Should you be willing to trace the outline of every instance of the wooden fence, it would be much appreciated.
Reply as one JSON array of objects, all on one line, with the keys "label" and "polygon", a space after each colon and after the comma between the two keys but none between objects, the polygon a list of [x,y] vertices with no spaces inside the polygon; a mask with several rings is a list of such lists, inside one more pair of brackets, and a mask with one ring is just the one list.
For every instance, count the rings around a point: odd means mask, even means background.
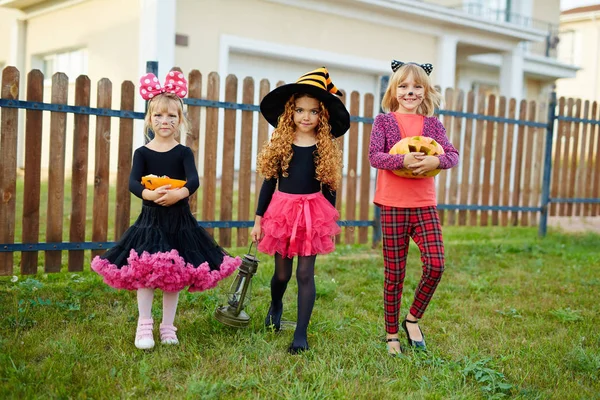
[{"label": "wooden fence", "polygon": [[[39,251],[44,251],[43,264],[45,272],[59,272],[64,262],[63,255],[68,251],[68,271],[81,271],[89,261],[84,252],[90,249],[93,257],[117,240],[137,215],[131,215],[128,181],[133,150],[134,120],[144,116],[133,111],[137,89],[127,80],[120,85],[120,110],[112,110],[113,89],[111,80],[103,79],[97,83],[95,108],[91,107],[91,81],[82,75],[76,79],[74,102],[68,105],[69,80],[65,73],[52,76],[51,103],[43,103],[44,77],[40,71],[33,70],[27,74],[26,100],[19,100],[20,74],[15,67],[3,69],[0,112],[0,275],[11,275],[14,269],[15,252],[20,252],[20,270],[24,275],[38,272]],[[445,105],[440,115],[451,141],[460,152],[460,165],[437,176],[440,214],[444,225],[511,225],[532,226],[538,224],[542,204],[543,176],[547,131],[546,127],[547,107],[543,104],[493,96],[485,97],[448,88],[445,92]],[[194,69],[188,76],[189,98],[185,100],[192,131],[181,141],[191,148],[197,160],[203,159],[200,190],[190,198],[190,206],[200,221],[224,247],[247,245],[261,180],[254,176],[252,160],[269,135],[269,127],[254,104],[256,90],[260,99],[271,90],[269,80],[261,80],[257,86],[252,78],[244,78],[238,99],[238,79],[231,74],[225,78],[224,100],[219,98],[221,79],[213,71],[206,78],[206,92],[202,87],[202,74]],[[600,169],[597,104],[570,99],[560,99],[556,112],[559,118],[552,146],[553,168],[550,195],[555,198],[599,198]],[[338,197],[337,207],[341,213],[343,232],[337,243],[367,243],[377,213],[372,204],[375,173],[368,163],[368,150],[374,106],[378,102],[373,95],[352,91],[344,98],[352,116],[350,131],[338,140],[344,149],[344,178]],[[550,206],[550,215],[598,216],[600,203],[585,203],[559,202]],[[24,170],[17,169],[17,140],[19,129],[19,109],[24,109]],[[42,137],[49,136],[47,176],[42,176]],[[66,141],[67,117],[73,115],[72,144]],[[116,178],[111,182],[110,157],[118,158]],[[115,209],[109,210],[110,186],[116,187]],[[41,191],[47,179],[47,203],[41,203]],[[112,118],[119,118],[118,132],[111,132]],[[111,154],[110,143],[118,140],[118,154]],[[50,126],[43,126],[43,113],[50,113]],[[17,191],[17,180],[23,175],[23,191]],[[223,125],[219,126],[219,109],[224,109]],[[67,148],[71,153],[72,165],[66,165]],[[90,132],[90,117],[95,119],[95,132]],[[93,170],[93,186],[88,188],[88,176]],[[108,238],[109,225],[114,226],[114,238]],[[223,141],[222,154],[218,154],[218,141]],[[16,215],[17,203],[22,204],[22,213]],[[88,201],[93,203],[91,216],[88,211]],[[91,140],[94,144],[94,155],[90,155]],[[46,219],[40,220],[41,210],[45,211]],[[86,221],[91,218],[91,228],[86,229]]]}]

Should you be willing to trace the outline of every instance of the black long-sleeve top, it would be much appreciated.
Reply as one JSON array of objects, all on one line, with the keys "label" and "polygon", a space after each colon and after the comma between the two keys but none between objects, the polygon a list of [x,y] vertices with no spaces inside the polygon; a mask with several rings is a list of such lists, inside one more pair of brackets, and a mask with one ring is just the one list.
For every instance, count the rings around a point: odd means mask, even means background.
[{"label": "black long-sleeve top", "polygon": [[[190,195],[194,193],[199,187],[199,179],[195,161],[192,151],[189,147],[179,144],[170,150],[165,152],[158,152],[143,146],[135,150],[132,165],[129,182],[129,190],[137,197],[142,198],[142,194],[144,187],[141,183],[142,176],[152,174],[186,181],[185,187],[189,190]],[[159,206],[152,201],[143,200],[143,205],[154,206]],[[188,202],[187,197],[177,203]]]},{"label": "black long-sleeve top", "polygon": [[292,144],[293,155],[288,168],[288,177],[284,177],[265,179],[262,185],[257,206],[256,215],[263,216],[267,209],[271,201],[274,192],[279,182],[279,191],[292,194],[311,194],[321,191],[327,200],[335,207],[336,197],[336,192],[331,190],[328,186],[316,179],[316,168],[314,160],[314,154],[316,151],[316,145],[305,147],[297,146]]}]

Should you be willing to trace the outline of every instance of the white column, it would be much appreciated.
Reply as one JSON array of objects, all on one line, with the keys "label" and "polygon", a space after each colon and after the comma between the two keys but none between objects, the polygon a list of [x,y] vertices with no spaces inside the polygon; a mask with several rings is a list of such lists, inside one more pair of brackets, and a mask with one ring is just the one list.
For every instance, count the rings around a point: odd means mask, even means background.
[{"label": "white column", "polygon": [[[7,65],[16,67],[20,73],[20,87],[19,100],[25,100],[26,92],[26,76],[27,78],[26,51],[27,21],[15,17],[10,34],[9,43],[10,51]],[[20,109],[18,113],[17,162],[17,168],[24,168],[24,110]]]},{"label": "white column", "polygon": [[500,73],[500,94],[509,98],[515,98],[520,101],[524,94],[524,62],[523,51],[520,45],[511,51],[507,52],[502,55],[502,63]]},{"label": "white column", "polygon": [[139,68],[140,76],[146,72],[146,61],[158,61],[159,65],[159,79],[162,81],[168,71],[174,66],[175,60],[175,37],[176,33],[175,29],[176,9],[177,4],[176,0],[140,0],[140,31]]},{"label": "white column", "polygon": [[[452,35],[445,35],[438,37],[437,54],[437,60],[434,66],[434,70],[435,78],[434,83],[440,86],[443,92],[446,88],[455,88],[456,84],[456,57],[458,38]],[[420,62],[428,62],[424,60]]]},{"label": "white column", "polygon": [[[139,0],[140,8],[140,16],[138,78],[146,73],[146,65],[147,61],[158,61],[158,78],[162,83],[167,73],[175,64],[175,39],[176,33],[175,29],[177,0]],[[143,145],[145,136],[141,135],[134,135],[134,146],[137,147]],[[136,96],[136,104],[135,109],[139,111],[144,111],[144,102],[140,96]],[[136,132],[142,132],[143,121],[135,121]],[[133,81],[136,86],[138,81]]]}]

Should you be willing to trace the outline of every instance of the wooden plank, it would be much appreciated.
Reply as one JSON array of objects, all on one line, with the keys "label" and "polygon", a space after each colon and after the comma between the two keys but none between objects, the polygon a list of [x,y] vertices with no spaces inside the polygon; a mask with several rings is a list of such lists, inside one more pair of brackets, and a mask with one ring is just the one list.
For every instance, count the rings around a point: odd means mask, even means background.
[{"label": "wooden plank", "polygon": [[[116,199],[115,222],[115,241],[118,241],[130,225],[130,211],[131,197],[129,189],[129,177],[131,170],[133,147],[133,119],[129,118],[120,118],[119,123],[119,143],[117,167]],[[130,81],[124,81],[121,86],[121,110],[134,111],[135,93],[135,89],[134,84]]]},{"label": "wooden plank", "polygon": [[[491,190],[492,168],[493,148],[496,141],[494,139],[494,131],[496,123],[492,121],[487,121],[486,124],[483,154],[483,159],[484,163],[483,168],[483,179],[481,189],[481,199],[480,204],[485,205],[490,205]],[[495,116],[496,106],[496,96],[492,94],[489,96],[486,114],[488,116]],[[480,214],[480,226],[488,226],[490,213],[491,212],[483,210]]]},{"label": "wooden plank", "polygon": [[[594,171],[592,197],[596,199],[600,197],[600,128],[596,124],[595,129],[595,153],[594,155],[595,165],[591,166]],[[600,215],[600,203],[593,204],[592,212],[592,216],[596,216]],[[600,115],[595,118],[600,120]],[[598,110],[600,114],[600,106],[598,107]]]},{"label": "wooden plank", "polygon": [[[578,154],[580,138],[580,122],[575,122],[571,124],[571,128],[569,134],[569,158],[567,180],[568,183],[565,189],[566,197],[570,199],[574,198],[578,166]],[[581,99],[573,99],[574,103],[573,112],[573,117],[580,118],[581,114]],[[577,207],[574,203],[568,202],[566,205],[566,216],[572,216],[576,215]]]},{"label": "wooden plank", "polygon": [[[62,238],[64,211],[64,188],[65,170],[66,126],[67,114],[60,112],[51,112],[49,155],[48,197],[47,210],[46,242],[62,242]],[[52,78],[52,89],[51,100],[52,104],[67,104],[68,88],[68,77],[62,73],[56,73]],[[62,260],[60,251],[45,251],[45,272],[60,272]]]},{"label": "wooden plank", "polygon": [[[598,140],[598,125],[590,124],[589,133],[589,142],[586,167],[585,180],[588,184],[586,186],[586,192],[585,197],[590,198],[594,198],[594,187],[598,188],[600,177],[600,175],[596,175],[594,168],[594,160],[598,163],[598,154],[594,152],[595,146]],[[584,208],[584,216],[594,216],[595,204],[587,203]],[[598,109],[598,105],[597,101],[594,101],[591,106],[590,119],[598,119],[597,113]]]},{"label": "wooden plank", "polygon": [[[499,121],[496,125],[495,145],[493,169],[492,205],[497,206],[501,205],[502,181],[503,164],[504,152],[505,128],[505,123]],[[502,118],[506,117],[507,107],[506,96],[499,96],[497,117]],[[494,226],[498,226],[500,222],[500,211],[492,211],[491,216],[491,224]]]},{"label": "wooden plank", "polygon": [[[580,137],[577,156],[577,169],[575,178],[576,182],[574,190],[574,197],[578,198],[582,198],[586,197],[586,187],[592,183],[585,181],[587,166],[587,162],[586,158],[587,154],[587,150],[589,147],[589,130],[590,124],[580,123],[581,128],[579,131]],[[583,203],[578,203],[574,205],[574,215],[579,216],[585,216],[584,209],[587,204]],[[590,103],[587,99],[583,104],[582,113],[582,118],[589,119]]]},{"label": "wooden plank", "polygon": [[[181,140],[181,130],[178,129],[175,133],[174,136],[174,138],[177,142],[182,143],[183,143]],[[174,66],[168,71],[170,72],[174,71],[179,72],[183,72],[180,67]]]},{"label": "wooden plank", "polygon": [[[460,153],[462,154],[462,173],[460,185],[459,204],[464,205],[469,204],[469,192],[471,188],[470,176],[471,170],[471,156],[473,137],[473,128],[474,120],[470,118],[466,118],[465,134]],[[473,91],[469,91],[467,97],[467,108],[466,112],[471,114],[474,113],[474,107],[475,95]],[[458,214],[458,225],[466,225],[467,221],[467,210],[460,210]]]},{"label": "wooden plank", "polygon": [[[485,131],[485,121],[479,118],[475,123],[476,126],[473,139],[473,163],[471,168],[472,172],[472,182],[470,194],[470,203],[475,205],[480,204],[481,196],[481,173],[482,168],[481,164]],[[477,114],[481,115],[485,115],[486,97],[480,93],[477,96]],[[469,210],[468,226],[478,226],[478,217],[479,211],[475,210]]]},{"label": "wooden plank", "polygon": [[[573,122],[567,122],[564,135],[563,152],[563,159],[561,171],[560,170],[561,176],[559,191],[559,198],[569,198],[570,175],[571,161],[572,146]],[[567,100],[567,116],[571,118],[574,116],[575,101],[572,97]],[[560,212],[559,216],[565,216],[569,215],[569,208],[570,204],[565,203],[561,203],[559,207]]]},{"label": "wooden plank", "polygon": [[[5,107],[0,110],[0,226],[0,243],[14,243],[16,216],[15,217],[16,207],[17,143],[18,121],[18,109]],[[20,72],[14,67],[9,66],[3,69],[2,76],[1,99],[19,100]],[[0,275],[13,275],[13,252],[2,252],[0,256]]]},{"label": "wooden plank", "polygon": [[[552,176],[550,188],[550,198],[556,198],[559,196],[559,192],[561,176],[561,169],[563,165],[563,157],[562,153],[564,132],[566,127],[566,122],[562,120],[558,120],[558,128],[554,136],[552,163]],[[556,216],[560,214],[560,204],[555,203],[551,203],[549,209],[549,216]],[[566,101],[564,97],[560,97],[558,103],[558,116],[565,116],[565,105]]]},{"label": "wooden plank", "polygon": [[[448,175],[448,171],[442,171],[437,177],[437,204],[446,204],[446,197],[447,193],[446,188]],[[447,88],[445,92],[444,104],[445,110],[451,110],[453,105],[454,93],[453,89]],[[446,134],[449,139],[451,137],[452,127],[452,117],[446,114],[443,118],[443,124],[446,130]],[[446,211],[444,210],[438,210],[441,225],[445,225],[445,221]]]},{"label": "wooden plank", "polygon": [[[69,240],[72,242],[81,242],[85,241],[86,222],[87,214],[87,190],[88,168],[89,140],[89,115],[83,114],[74,114],[73,155],[72,165],[71,198],[71,211]],[[77,77],[75,88],[75,106],[86,107],[90,107],[91,95],[91,86],[90,79],[86,76],[82,76]],[[83,270],[85,254],[83,250],[73,250],[68,252],[68,271],[79,271]]]},{"label": "wooden plank", "polygon": [[[352,122],[348,134],[349,138],[348,161],[347,184],[346,194],[345,198],[346,202],[346,208],[345,212],[346,220],[356,220],[357,182],[357,169],[358,147],[358,122]],[[351,116],[358,116],[360,107],[360,94],[354,90],[350,96],[351,103],[350,106],[350,112]],[[345,227],[345,244],[353,244],[355,241],[355,227]]]},{"label": "wooden plank", "polygon": [[[507,124],[504,158],[504,170],[502,192],[502,206],[510,206],[510,198],[511,190],[510,181],[513,170],[512,164],[513,150],[514,132],[515,124]],[[514,120],[516,116],[516,101],[514,98],[509,100],[508,113],[508,119]],[[500,222],[502,226],[506,226],[508,223],[509,211],[503,211],[500,216]]]},{"label": "wooden plank", "polygon": [[[362,140],[361,168],[360,183],[359,210],[359,216],[360,220],[369,220],[369,213],[371,206],[370,196],[371,176],[371,170],[369,158],[369,154],[370,136],[372,128],[372,124],[363,123]],[[374,100],[373,94],[367,93],[364,97],[364,103],[363,114],[365,118],[373,118]],[[364,244],[368,242],[369,227],[359,227],[359,243]]]},{"label": "wooden plank", "polygon": [[[202,216],[203,220],[210,221],[215,219],[216,181],[217,146],[218,140],[218,108],[209,107],[206,111],[205,145],[204,152],[204,166]],[[208,77],[207,86],[207,100],[219,101],[219,75],[215,72],[211,72]],[[212,235],[214,230],[208,227],[207,231]]]},{"label": "wooden plank", "polygon": [[[264,146],[268,142],[269,136],[269,125],[265,118],[259,112],[258,117],[257,146],[256,155],[257,159]],[[254,198],[254,205],[253,209],[255,212],[258,205],[258,200],[263,181],[263,178],[255,170],[254,177],[255,181]],[[261,79],[259,86],[259,99],[258,101],[259,105],[262,100],[270,91],[270,82],[266,79]]]},{"label": "wooden plank", "polygon": [[[190,130],[186,138],[186,144],[192,151],[197,167],[198,165],[198,161],[200,137],[201,111],[203,107],[187,105],[187,115],[190,122]],[[193,69],[188,76],[188,98],[201,99],[202,97],[202,75],[200,71]],[[197,215],[198,203],[197,196],[202,187],[189,197],[189,205],[191,212],[196,218]]]},{"label": "wooden plank", "polygon": [[[239,198],[238,209],[238,220],[242,221],[249,220],[250,216],[250,210],[252,167],[252,152],[253,130],[254,112],[250,111],[242,111],[241,141],[240,146],[240,167],[238,175],[238,194]],[[246,77],[243,82],[243,87],[242,102],[245,104],[253,104],[254,98],[254,80],[250,77]],[[237,228],[237,246],[247,246],[249,241],[248,228]]]},{"label": "wooden plank", "polygon": [[[535,128],[535,135],[534,144],[535,150],[534,154],[532,186],[532,205],[536,207],[541,207],[542,180],[543,174],[545,151],[546,132],[545,128]],[[547,123],[548,105],[541,102],[538,108],[537,118],[538,122]],[[534,225],[538,224],[539,217],[539,213],[532,213],[531,220],[531,224]]]},{"label": "wooden plank", "polygon": [[[514,155],[514,168],[512,173],[514,181],[512,195],[512,205],[516,207],[521,205],[522,178],[523,170],[522,166],[525,147],[525,125],[519,124],[517,128],[517,134],[515,139],[516,143]],[[519,108],[519,121],[526,121],[527,117],[527,101],[524,99],[520,101]],[[518,211],[512,211],[510,214],[511,225],[516,227],[519,223],[519,218],[521,213]]]},{"label": "wooden plank", "polygon": [[[341,218],[342,217],[342,213],[344,194],[343,196],[344,182],[343,167],[342,165],[341,179],[338,186],[336,193],[336,208]],[[348,134],[344,134],[336,139],[338,146],[342,152],[342,160],[344,160],[345,154],[344,155],[345,136]],[[338,244],[342,243],[342,235],[340,234],[335,237],[335,243]],[[345,106],[346,104],[346,94],[342,89],[341,91],[343,95],[340,99]]]},{"label": "wooden plank", "polygon": [[[236,129],[236,110],[232,109],[225,109],[223,147],[222,173],[221,180],[220,221],[227,221],[232,220],[234,171],[235,153]],[[237,103],[237,92],[238,84],[236,75],[231,74],[226,77],[225,86],[225,102]],[[219,241],[222,246],[227,247],[231,247],[231,228],[219,228]]]},{"label": "wooden plank", "polygon": [[[42,143],[43,113],[39,110],[26,110],[25,115],[26,124],[25,129],[25,155],[24,188],[23,193],[28,194],[23,199],[22,239],[22,243],[39,243],[40,223],[40,191]],[[34,102],[43,102],[44,82],[44,75],[38,70],[31,70],[27,78],[27,101]],[[21,274],[33,274],[37,273],[38,251],[21,252]]]},{"label": "wooden plank", "polygon": [[[93,211],[92,224],[92,241],[106,241],[108,228],[109,178],[110,153],[111,121],[110,117],[102,116],[97,116],[96,121],[95,144],[95,162],[94,185]],[[110,80],[103,78],[98,82],[97,97],[97,108],[111,108],[112,102],[112,84]],[[92,251],[92,258],[103,253],[103,250]]]},{"label": "wooden plank", "polygon": [[[523,151],[524,155],[523,159],[522,202],[522,206],[527,207],[534,206],[531,203],[532,189],[536,182],[532,178],[533,172],[532,167],[535,154],[534,140],[537,128],[529,126],[526,128],[526,132],[524,140],[524,147]],[[531,122],[536,122],[536,115],[537,105],[535,101],[529,102],[527,116],[527,120]],[[522,212],[521,217],[519,222],[521,226],[530,226],[530,219],[534,214],[531,212]]]},{"label": "wooden plank", "polygon": [[[458,196],[460,188],[459,175],[459,171],[464,162],[464,155],[462,154],[461,137],[463,121],[463,117],[455,117],[453,123],[452,135],[449,139],[458,150],[460,156],[460,160],[459,164],[461,167],[456,167],[446,171],[449,183],[448,184],[448,203],[454,205],[458,204]],[[464,92],[460,89],[455,95],[454,111],[462,112],[464,108]],[[448,216],[448,225],[455,225],[457,213],[456,211],[449,211],[445,214]]]}]

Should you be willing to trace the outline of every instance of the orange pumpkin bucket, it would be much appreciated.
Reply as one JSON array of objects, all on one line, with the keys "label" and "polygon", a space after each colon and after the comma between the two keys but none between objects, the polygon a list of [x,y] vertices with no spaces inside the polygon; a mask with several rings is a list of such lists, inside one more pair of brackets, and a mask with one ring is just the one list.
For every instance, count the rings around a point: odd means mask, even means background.
[{"label": "orange pumpkin bucket", "polygon": [[144,187],[148,189],[153,190],[165,185],[171,185],[171,189],[177,189],[183,187],[187,181],[175,179],[172,179],[166,176],[160,177],[152,174],[150,175],[143,176],[141,182]]},{"label": "orange pumpkin bucket", "polygon": [[[422,136],[412,136],[403,139],[398,142],[390,149],[389,154],[407,154],[413,152],[421,152],[427,155],[437,156],[445,153],[440,144],[436,142],[433,138]],[[392,171],[396,175],[407,178],[419,178],[432,177],[438,174],[442,169],[438,169],[432,170],[420,175],[415,175],[412,170],[404,168]]]}]

